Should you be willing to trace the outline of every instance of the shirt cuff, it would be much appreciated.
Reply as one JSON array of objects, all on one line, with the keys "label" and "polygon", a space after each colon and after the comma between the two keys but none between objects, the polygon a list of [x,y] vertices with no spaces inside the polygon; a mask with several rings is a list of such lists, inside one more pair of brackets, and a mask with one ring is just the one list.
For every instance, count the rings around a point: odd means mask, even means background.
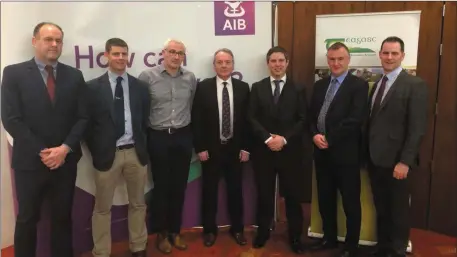
[{"label": "shirt cuff", "polygon": [[70,153],[74,151],[66,144],[61,144],[64,146],[68,148],[68,152]]},{"label": "shirt cuff", "polygon": [[265,142],[266,145],[272,138],[271,135]]},{"label": "shirt cuff", "polygon": [[244,152],[248,154],[249,155],[251,153],[247,152],[249,151],[241,150],[241,152]]},{"label": "shirt cuff", "polygon": [[285,146],[287,144],[287,140],[284,138],[283,137],[284,141]]}]

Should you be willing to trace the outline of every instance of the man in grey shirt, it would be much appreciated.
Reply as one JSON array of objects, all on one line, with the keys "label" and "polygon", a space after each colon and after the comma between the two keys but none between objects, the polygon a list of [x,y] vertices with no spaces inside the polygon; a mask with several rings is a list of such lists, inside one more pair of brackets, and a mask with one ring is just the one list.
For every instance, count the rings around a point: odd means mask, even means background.
[{"label": "man in grey shirt", "polygon": [[157,241],[157,248],[164,253],[170,253],[173,246],[180,250],[186,250],[187,246],[180,234],[182,211],[192,152],[192,135],[190,126],[191,116],[191,108],[196,88],[196,79],[193,73],[184,69],[181,65],[186,55],[185,45],[180,40],[167,40],[162,53],[164,58],[162,64],[142,72],[138,78],[148,83],[151,102],[151,109],[149,118],[148,141],[148,148],[151,164],[151,169],[154,185],[151,203],[151,213],[149,223],[154,232],[158,232]]}]

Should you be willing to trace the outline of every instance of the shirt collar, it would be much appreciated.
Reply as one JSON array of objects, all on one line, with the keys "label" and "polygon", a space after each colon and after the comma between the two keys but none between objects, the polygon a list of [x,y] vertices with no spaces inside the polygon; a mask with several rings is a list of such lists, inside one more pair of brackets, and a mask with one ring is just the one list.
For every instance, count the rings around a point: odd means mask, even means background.
[{"label": "shirt collar", "polygon": [[122,77],[124,81],[128,82],[128,78],[126,70],[122,75],[119,75],[115,73],[108,69],[108,74],[110,81],[111,81],[115,83],[117,82],[117,77]]},{"label": "shirt collar", "polygon": [[[279,80],[281,80],[285,83],[284,84],[286,83],[287,76],[285,73],[284,76]],[[277,80],[272,76],[270,76],[270,82],[274,82],[272,81]]]},{"label": "shirt collar", "polygon": [[387,76],[388,80],[391,81],[395,80],[398,75],[399,75],[402,70],[402,67],[400,66],[398,67],[391,72],[387,74],[383,74],[386,76]]},{"label": "shirt collar", "polygon": [[336,79],[340,85],[341,85],[344,80],[346,77],[348,73],[348,71],[345,71],[343,74],[337,77],[336,77],[333,75],[331,75],[331,82],[334,79]]},{"label": "shirt collar", "polygon": [[[36,58],[34,58],[34,60],[40,70],[44,70],[46,65],[46,64]],[[55,62],[50,65],[55,69],[53,70],[56,70],[58,62]]]},{"label": "shirt collar", "polygon": [[218,76],[216,76],[216,81],[217,85],[223,85],[221,84],[225,81],[228,82],[228,85],[232,85],[232,80],[230,76],[227,80],[224,80],[222,79]]},{"label": "shirt collar", "polygon": [[[166,72],[166,70],[163,61],[162,64],[159,65],[159,69],[160,73]],[[183,74],[183,70],[181,66],[178,68],[178,72],[181,76]]]}]

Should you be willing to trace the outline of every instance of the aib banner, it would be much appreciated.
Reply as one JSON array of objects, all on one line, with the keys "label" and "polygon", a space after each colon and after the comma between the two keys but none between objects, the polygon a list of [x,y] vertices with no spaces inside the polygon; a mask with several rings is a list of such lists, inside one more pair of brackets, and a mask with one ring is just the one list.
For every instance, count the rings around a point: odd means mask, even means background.
[{"label": "aib banner", "polygon": [[[416,75],[420,18],[420,11],[413,11],[409,12],[369,13],[336,15],[316,15],[315,81],[319,80],[330,75],[326,57],[327,49],[336,42],[342,42],[348,47],[351,58],[349,66],[349,72],[366,80],[372,89],[375,82],[381,78],[383,72],[379,58],[379,51],[383,40],[390,36],[397,36],[403,39],[405,46],[405,57],[401,65],[409,74]],[[360,245],[376,245],[376,212],[373,202],[369,178],[366,170],[361,170],[361,182],[362,224],[361,228]],[[313,172],[311,224],[307,234],[312,237],[323,237],[322,222],[319,211],[316,178]],[[342,205],[340,193],[338,193],[337,219],[338,223],[338,239],[344,241],[346,233],[346,219]],[[412,248],[411,242],[407,250],[411,252]],[[327,29],[337,27],[337,30]]]},{"label": "aib banner", "polygon": [[[199,80],[215,76],[213,68],[213,55],[218,48],[230,48],[236,61],[233,76],[251,84],[269,75],[265,61],[265,54],[271,46],[272,38],[271,22],[272,18],[272,6],[270,2],[255,2],[227,1],[218,2],[134,2],[1,2],[1,32],[1,70],[7,65],[30,60],[33,56],[33,48],[31,44],[32,33],[35,25],[43,21],[49,21],[59,24],[65,32],[63,50],[60,61],[79,69],[83,72],[86,82],[106,72],[107,61],[103,55],[106,40],[115,37],[123,38],[129,45],[129,53],[128,72],[135,77],[144,70],[162,64],[162,50],[165,42],[169,39],[177,39],[184,42],[187,52],[183,66],[194,73]],[[74,220],[74,245],[76,254],[92,250],[91,223],[95,189],[94,180],[94,170],[90,153],[82,141],[83,157],[79,163],[73,214]],[[2,181],[2,248],[13,244],[14,225],[17,208],[15,197],[14,171],[9,167],[11,149],[14,145],[14,140],[2,128],[2,161],[1,165]],[[189,175],[183,214],[183,228],[200,227],[201,179],[200,165],[194,153],[192,161],[189,165]],[[124,241],[128,239],[127,224],[127,208],[128,201],[125,183],[121,178],[115,193],[112,211],[112,231],[113,241]],[[243,193],[245,200],[245,225],[254,225],[255,209],[255,188],[250,164],[246,163],[243,173]],[[38,239],[38,257],[49,257],[49,221],[47,213],[43,213],[39,226]],[[226,203],[225,186],[221,180],[217,221],[219,225],[229,225]],[[144,195],[148,198],[154,185],[150,176]]]}]

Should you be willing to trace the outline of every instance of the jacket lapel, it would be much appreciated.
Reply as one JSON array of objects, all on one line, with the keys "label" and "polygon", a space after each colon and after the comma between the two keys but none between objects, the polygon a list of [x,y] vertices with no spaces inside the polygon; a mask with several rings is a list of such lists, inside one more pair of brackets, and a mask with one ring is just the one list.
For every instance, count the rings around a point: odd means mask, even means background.
[{"label": "jacket lapel", "polygon": [[[131,75],[127,73],[128,80],[129,96],[130,113],[131,117],[131,123],[133,128],[134,121],[137,120],[137,115],[140,111],[138,107],[137,107],[140,102],[137,93],[136,89],[137,87],[135,83],[136,83],[136,81]],[[114,111],[114,106],[113,109]]]},{"label": "jacket lapel", "polygon": [[111,88],[111,85],[109,80],[108,73],[106,73],[100,77],[99,80],[103,98],[104,102],[105,100],[106,107],[107,105],[110,109],[111,117],[114,123],[115,121],[114,105],[113,100],[113,92]]},{"label": "jacket lapel", "polygon": [[220,120],[222,120],[222,117],[219,117],[219,112],[220,114],[218,102],[217,87],[218,87],[216,77],[213,77],[211,80],[211,84],[213,84],[209,87],[208,88],[208,101],[211,101],[209,105],[209,106],[213,106],[216,108],[210,108],[213,110],[211,114],[213,116],[214,120],[217,120],[218,122],[219,127],[220,125]]},{"label": "jacket lapel", "polygon": [[56,74],[55,83],[55,89],[54,106],[58,105],[57,104],[57,103],[61,97],[61,95],[65,90],[63,87],[67,86],[66,85],[64,78],[68,77],[66,75],[66,73],[67,71],[64,66],[59,63],[58,64],[56,70],[57,70]]},{"label": "jacket lapel", "polygon": [[394,82],[391,86],[389,90],[381,103],[379,110],[383,109],[391,97],[392,95],[398,87],[398,85],[402,83],[403,78],[405,77],[407,73],[403,70],[402,70]]},{"label": "jacket lapel", "polygon": [[28,76],[33,82],[34,85],[38,84],[38,86],[37,87],[33,86],[31,90],[35,90],[38,94],[42,95],[42,98],[46,100],[43,101],[48,105],[49,108],[53,108],[47,89],[46,83],[44,82],[43,77],[34,59],[33,59],[29,61],[28,69],[30,76]]}]

